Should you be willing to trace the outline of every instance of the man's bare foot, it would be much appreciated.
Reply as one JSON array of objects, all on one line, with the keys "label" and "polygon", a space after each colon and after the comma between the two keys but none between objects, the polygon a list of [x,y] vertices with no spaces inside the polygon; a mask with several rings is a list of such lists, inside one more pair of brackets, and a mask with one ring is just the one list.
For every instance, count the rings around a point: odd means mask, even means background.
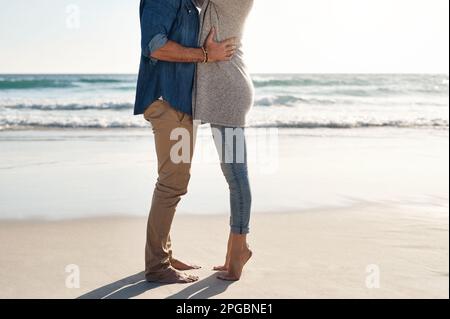
[{"label": "man's bare foot", "polygon": [[187,264],[176,259],[172,259],[170,262],[172,267],[176,269],[176,270],[183,271],[200,269],[202,267],[195,265]]},{"label": "man's bare foot", "polygon": [[178,271],[171,267],[170,268],[160,274],[156,275],[158,276],[154,278],[147,278],[147,281],[152,282],[167,284],[173,284],[177,283],[182,284],[192,283],[198,281],[200,277],[192,275],[191,275]]}]

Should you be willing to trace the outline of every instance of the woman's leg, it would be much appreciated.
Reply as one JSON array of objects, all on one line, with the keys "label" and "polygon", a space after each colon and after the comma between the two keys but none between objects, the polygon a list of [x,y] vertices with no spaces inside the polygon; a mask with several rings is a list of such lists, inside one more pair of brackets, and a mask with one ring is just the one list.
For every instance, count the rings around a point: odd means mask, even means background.
[{"label": "woman's leg", "polygon": [[228,271],[219,278],[227,280],[238,280],[241,275],[243,267],[251,256],[251,252],[248,248],[246,240],[246,236],[249,232],[249,228],[251,205],[252,200],[248,173],[247,156],[245,133],[243,128],[234,128],[212,125],[213,136],[219,155],[221,162],[221,168],[229,186],[230,194],[230,206],[231,210],[230,223],[230,235],[228,243],[227,256],[224,266],[217,267],[214,269]]},{"label": "woman's leg", "polygon": [[229,269],[230,257],[231,257],[232,233],[230,232],[228,240],[226,257],[225,260],[224,264],[220,266],[216,266],[212,269],[215,271],[226,271]]}]

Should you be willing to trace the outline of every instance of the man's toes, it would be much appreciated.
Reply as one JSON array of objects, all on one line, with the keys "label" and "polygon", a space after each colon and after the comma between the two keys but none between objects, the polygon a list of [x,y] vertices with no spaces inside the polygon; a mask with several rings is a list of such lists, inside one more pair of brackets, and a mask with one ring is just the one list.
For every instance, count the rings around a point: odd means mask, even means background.
[{"label": "man's toes", "polygon": [[183,283],[191,283],[195,282],[195,280],[188,278],[184,278],[183,281]]},{"label": "man's toes", "polygon": [[195,265],[189,265],[185,268],[188,268],[185,270],[197,270],[202,268],[201,266]]},{"label": "man's toes", "polygon": [[195,278],[189,277],[188,280],[189,283],[197,282],[198,280],[198,278]]},{"label": "man's toes", "polygon": [[190,283],[194,282],[193,279],[192,279],[188,277],[182,277],[184,278],[180,279],[183,283]]},{"label": "man's toes", "polygon": [[172,267],[180,271],[183,271],[200,269],[201,267],[197,265],[193,265],[185,263],[184,263],[176,259],[173,259],[171,262]]},{"label": "man's toes", "polygon": [[180,283],[191,283],[195,281],[196,281],[195,278],[192,277],[187,275],[180,275],[178,279]]},{"label": "man's toes", "polygon": [[199,277],[194,275],[186,275],[187,277],[188,278],[193,281],[198,281],[199,279]]}]

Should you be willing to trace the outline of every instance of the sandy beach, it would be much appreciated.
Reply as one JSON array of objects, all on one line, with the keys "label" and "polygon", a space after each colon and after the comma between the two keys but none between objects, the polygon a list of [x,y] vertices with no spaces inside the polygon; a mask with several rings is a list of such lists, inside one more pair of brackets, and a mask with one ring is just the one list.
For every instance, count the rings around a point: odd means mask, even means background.
[{"label": "sandy beach", "polygon": [[[0,141],[0,298],[449,298],[448,130],[353,130],[279,130],[275,150],[268,145],[250,150],[252,182],[254,198],[250,242],[255,253],[240,282],[229,284],[217,280],[210,269],[223,261],[228,229],[228,194],[207,129],[200,132],[189,193],[179,206],[172,232],[176,258],[203,265],[203,269],[193,272],[202,278],[193,285],[172,285],[160,286],[143,282],[146,217],[156,176],[152,137],[149,131],[57,131],[3,132]],[[258,137],[265,130],[254,130],[251,145],[260,145]]]},{"label": "sandy beach", "polygon": [[[51,222],[0,222],[0,229],[0,298],[260,298],[449,298],[449,270],[448,213],[436,207],[405,207],[381,204],[366,204],[349,208],[313,210],[299,212],[255,215],[250,242],[255,253],[241,281],[236,283],[225,283],[215,278],[212,266],[222,261],[227,233],[227,216],[178,216],[173,227],[174,252],[180,258],[200,264],[204,268],[193,272],[201,277],[200,282],[190,285],[158,285],[145,282],[142,275],[145,226],[146,218],[106,218]],[[80,288],[66,287],[68,265],[79,266]],[[379,272],[378,280],[370,281],[374,270]]]}]

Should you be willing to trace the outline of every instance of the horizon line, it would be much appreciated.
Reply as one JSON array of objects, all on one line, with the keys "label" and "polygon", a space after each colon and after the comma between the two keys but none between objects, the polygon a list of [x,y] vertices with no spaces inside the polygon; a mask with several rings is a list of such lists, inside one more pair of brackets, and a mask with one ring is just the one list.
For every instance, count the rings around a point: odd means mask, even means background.
[{"label": "horizon line", "polygon": [[[449,76],[449,73],[441,72],[254,72],[250,75],[444,75]],[[130,75],[137,76],[138,73],[81,73],[60,72],[42,73],[38,72],[24,73],[19,72],[17,73],[4,73],[0,72],[0,76],[21,76],[56,75],[90,75],[103,76],[126,75]]]}]

